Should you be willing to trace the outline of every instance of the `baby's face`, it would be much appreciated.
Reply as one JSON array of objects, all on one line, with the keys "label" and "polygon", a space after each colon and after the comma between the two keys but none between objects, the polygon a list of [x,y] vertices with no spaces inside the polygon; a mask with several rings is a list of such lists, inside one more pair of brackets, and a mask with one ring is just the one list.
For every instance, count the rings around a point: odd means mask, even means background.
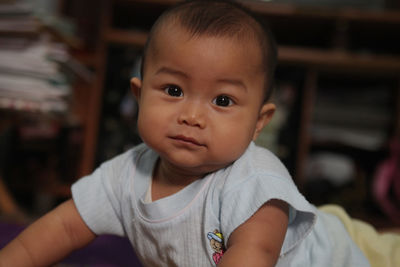
[{"label": "baby's face", "polygon": [[[263,105],[263,82],[264,76],[260,69],[261,60],[258,46],[252,43],[238,42],[231,38],[211,37],[204,36],[192,37],[184,30],[175,26],[173,30],[160,32],[154,42],[154,46],[148,54],[144,71],[144,80],[132,79],[133,92],[138,96],[139,108],[138,128],[143,141],[159,153],[161,159],[175,167],[187,171],[191,171],[204,174],[224,167],[236,160],[245,150],[251,141],[256,135],[256,129],[263,126],[259,115]],[[269,103],[269,115],[273,113],[274,106]]]}]

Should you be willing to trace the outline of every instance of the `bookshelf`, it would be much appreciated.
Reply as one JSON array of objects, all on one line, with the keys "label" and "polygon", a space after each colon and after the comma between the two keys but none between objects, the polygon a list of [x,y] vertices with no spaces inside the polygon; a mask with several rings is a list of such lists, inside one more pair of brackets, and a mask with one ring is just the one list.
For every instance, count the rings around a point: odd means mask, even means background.
[{"label": "bookshelf", "polygon": [[84,53],[81,39],[71,34],[67,34],[46,20],[48,13],[38,18],[33,5],[19,1],[5,1],[0,4],[0,77],[0,185],[3,196],[0,200],[0,216],[26,215],[35,216],[51,208],[56,202],[70,197],[70,185],[81,173],[82,154],[81,156],[82,138],[89,120],[85,105],[91,97],[91,86],[94,76],[88,66],[93,66],[93,53]]},{"label": "bookshelf", "polygon": [[[296,99],[291,111],[292,121],[287,134],[293,139],[287,144],[290,155],[288,159],[284,159],[301,191],[306,181],[306,170],[309,157],[316,151],[330,151],[343,153],[352,157],[359,163],[356,168],[364,168],[366,162],[381,161],[386,156],[388,140],[400,137],[400,48],[400,10],[374,10],[347,8],[335,8],[309,7],[250,0],[240,2],[267,19],[277,39],[279,46],[279,60],[277,74],[277,82],[291,85]],[[101,0],[101,16],[100,39],[98,43],[96,61],[97,78],[91,99],[87,106],[90,119],[85,135],[82,174],[89,173],[103,158],[97,158],[100,144],[102,128],[107,110],[104,106],[105,99],[109,98],[108,93],[119,72],[127,72],[124,68],[118,68],[113,60],[115,53],[139,54],[146,41],[148,31],[155,20],[165,9],[180,1],[174,0]],[[384,137],[376,149],[371,150],[357,148],[332,140],[317,140],[312,132],[315,126],[316,108],[320,93],[325,91],[325,84],[335,84],[339,91],[342,86],[344,91],[353,86],[360,89],[359,94],[363,95],[362,86],[369,88],[370,83],[376,84],[376,90],[383,88],[391,95],[384,105],[390,105],[387,124],[381,129]],[[371,183],[371,169],[361,170],[362,175],[357,176],[361,183]],[[367,161],[361,161],[365,156]]]}]

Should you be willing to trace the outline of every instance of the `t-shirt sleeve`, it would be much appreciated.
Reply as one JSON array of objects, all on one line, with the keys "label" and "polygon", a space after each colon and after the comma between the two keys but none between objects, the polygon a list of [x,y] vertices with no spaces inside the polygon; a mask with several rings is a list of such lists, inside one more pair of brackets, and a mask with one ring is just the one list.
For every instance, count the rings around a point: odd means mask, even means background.
[{"label": "t-shirt sleeve", "polygon": [[75,204],[83,220],[94,233],[98,235],[103,234],[113,234],[121,236],[124,236],[124,231],[121,218],[121,207],[119,198],[117,196],[122,192],[118,192],[118,188],[120,187],[120,183],[116,181],[121,179],[120,173],[115,166],[118,160],[114,160],[104,163],[90,175],[79,179],[72,187],[72,196]]},{"label": "t-shirt sleeve", "polygon": [[271,174],[264,173],[260,173],[244,179],[239,183],[225,191],[221,199],[221,207],[220,211],[221,215],[221,229],[226,237],[225,242],[228,242],[229,237],[236,228],[245,222],[264,204],[270,200],[275,199],[281,200],[289,204],[289,223],[283,246],[280,254],[284,254],[293,248],[308,235],[315,223],[316,217],[313,206],[310,205],[298,191],[296,187],[291,180]]}]

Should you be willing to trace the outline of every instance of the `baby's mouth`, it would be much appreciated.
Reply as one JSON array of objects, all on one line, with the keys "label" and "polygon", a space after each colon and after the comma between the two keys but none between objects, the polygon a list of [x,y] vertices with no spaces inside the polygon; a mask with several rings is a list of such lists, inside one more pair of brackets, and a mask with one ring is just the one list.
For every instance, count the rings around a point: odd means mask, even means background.
[{"label": "baby's mouth", "polygon": [[196,140],[196,139],[182,135],[178,135],[176,136],[170,137],[175,140],[185,142],[183,143],[188,143],[193,144],[199,146],[205,146],[205,145]]}]

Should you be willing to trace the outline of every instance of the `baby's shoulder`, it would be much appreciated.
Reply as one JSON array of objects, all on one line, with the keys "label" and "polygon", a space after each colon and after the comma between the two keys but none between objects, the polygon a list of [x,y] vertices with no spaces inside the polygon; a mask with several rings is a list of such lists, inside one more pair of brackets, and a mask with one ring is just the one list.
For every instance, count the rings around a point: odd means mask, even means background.
[{"label": "baby's shoulder", "polygon": [[149,159],[146,159],[152,156],[148,147],[144,144],[140,144],[130,149],[118,155],[117,155],[102,163],[98,169],[102,173],[110,178],[119,179],[118,177],[122,177],[126,175],[130,176],[130,174],[135,169],[137,165],[143,164]]},{"label": "baby's shoulder", "polygon": [[124,165],[131,164],[136,162],[149,152],[149,148],[144,144],[142,143],[129,149],[117,155],[116,155],[105,161],[101,164],[102,167],[105,166],[109,167],[114,166],[120,167]]},{"label": "baby's shoulder", "polygon": [[258,146],[253,143],[251,143],[245,153],[237,160],[232,164],[231,169],[232,176],[239,180],[242,179],[254,177],[271,177],[283,179],[288,180],[292,180],[290,175],[287,169],[278,157],[269,150],[263,147]]}]

